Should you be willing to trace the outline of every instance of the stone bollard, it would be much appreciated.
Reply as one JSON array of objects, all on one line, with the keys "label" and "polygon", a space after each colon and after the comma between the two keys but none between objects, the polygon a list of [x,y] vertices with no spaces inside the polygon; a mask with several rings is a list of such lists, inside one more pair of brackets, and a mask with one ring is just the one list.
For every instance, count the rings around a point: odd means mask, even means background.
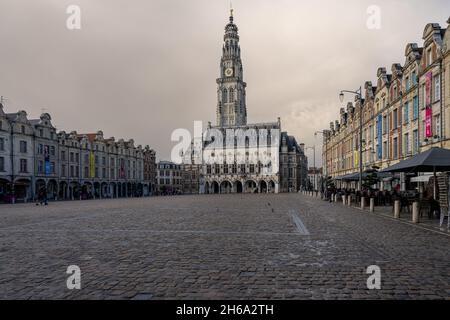
[{"label": "stone bollard", "polygon": [[412,222],[415,223],[419,223],[419,203],[415,201],[412,205]]},{"label": "stone bollard", "polygon": [[400,202],[399,200],[395,200],[394,205],[394,218],[397,218],[397,220],[400,216]]},{"label": "stone bollard", "polygon": [[335,194],[335,202],[338,202],[338,196],[339,195]]},{"label": "stone bollard", "polygon": [[342,195],[342,199],[343,205],[346,205],[346,196],[344,195]]},{"label": "stone bollard", "polygon": [[351,195],[348,195],[348,199],[347,202],[348,200],[347,205],[350,206],[351,206]]},{"label": "stone bollard", "polygon": [[361,197],[361,209],[364,210],[365,208],[365,197]]},{"label": "stone bollard", "polygon": [[374,212],[374,198],[370,198],[370,212]]}]

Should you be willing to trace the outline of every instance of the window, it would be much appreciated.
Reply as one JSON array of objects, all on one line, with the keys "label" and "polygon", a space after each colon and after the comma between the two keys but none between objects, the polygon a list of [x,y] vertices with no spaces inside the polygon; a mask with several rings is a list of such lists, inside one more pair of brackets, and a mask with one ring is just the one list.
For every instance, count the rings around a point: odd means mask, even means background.
[{"label": "window", "polygon": [[417,85],[417,78],[416,71],[413,71],[411,76],[412,84],[413,86]]},{"label": "window", "polygon": [[65,151],[61,151],[61,160],[64,161],[66,160],[66,152]]},{"label": "window", "polygon": [[55,166],[55,162],[50,162],[50,172],[51,174],[55,174],[56,171],[54,170],[56,169]]},{"label": "window", "polygon": [[439,114],[434,117],[435,118],[434,125],[435,131],[434,136],[440,137],[441,131],[440,133],[441,123],[440,118],[440,114]]},{"label": "window", "polygon": [[393,140],[393,158],[396,159],[398,158],[398,139],[396,136]]},{"label": "window", "polygon": [[20,159],[20,173],[26,173],[28,172],[27,159]]},{"label": "window", "polygon": [[409,122],[409,104],[407,101],[404,106],[403,119],[404,119],[403,121],[405,124]]},{"label": "window", "polygon": [[40,137],[43,137],[44,136],[43,131],[43,129],[40,129],[39,132]]},{"label": "window", "polygon": [[396,108],[393,112],[393,129],[396,129],[398,124],[398,113]]},{"label": "window", "polygon": [[44,172],[44,163],[41,159],[39,162],[38,160],[38,173],[41,174]]},{"label": "window", "polygon": [[440,77],[439,75],[434,77],[434,101],[439,101],[440,99]]},{"label": "window", "polygon": [[404,135],[403,143],[402,148],[403,146],[403,156],[406,156],[409,152],[409,135],[410,134],[406,133]]},{"label": "window", "polygon": [[419,147],[419,140],[418,131],[417,129],[413,131],[413,152],[415,155],[418,151]]},{"label": "window", "polygon": [[410,88],[410,78],[408,77],[407,76],[405,82],[406,90],[409,90]]},{"label": "window", "polygon": [[432,63],[432,54],[431,49],[430,47],[427,51],[426,60],[427,66],[430,66]]},{"label": "window", "polygon": [[84,177],[87,178],[89,177],[89,167],[85,167],[84,170]]},{"label": "window", "polygon": [[6,171],[5,170],[5,159],[4,157],[0,157],[0,172]]},{"label": "window", "polygon": [[383,134],[386,134],[388,131],[388,127],[387,116],[383,116],[382,126],[383,128]]},{"label": "window", "polygon": [[418,96],[414,96],[413,101],[413,120],[414,120],[418,119],[419,113],[419,105]]},{"label": "window", "polygon": [[20,153],[27,153],[27,142],[25,141],[20,141]]},{"label": "window", "polygon": [[228,99],[227,89],[223,89],[222,96],[222,102],[225,103],[229,100]]},{"label": "window", "polygon": [[5,142],[4,138],[0,138],[0,151],[4,151],[5,150],[4,147],[4,140]]},{"label": "window", "polygon": [[72,166],[74,165],[70,166],[70,177],[74,177],[75,175],[74,166]]},{"label": "window", "polygon": [[25,134],[26,130],[25,131],[25,126],[22,125],[21,128],[21,133],[24,134]]},{"label": "window", "polygon": [[56,152],[55,146],[50,146],[50,154],[53,156],[55,156]]},{"label": "window", "polygon": [[79,171],[80,171],[79,167],[78,166],[74,167],[76,168],[76,177],[79,177],[80,173]]}]

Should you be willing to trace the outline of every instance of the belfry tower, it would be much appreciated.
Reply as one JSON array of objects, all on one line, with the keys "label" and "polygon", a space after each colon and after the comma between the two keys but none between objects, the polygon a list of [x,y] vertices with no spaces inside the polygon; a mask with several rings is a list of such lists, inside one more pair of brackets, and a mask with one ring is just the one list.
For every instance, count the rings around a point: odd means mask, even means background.
[{"label": "belfry tower", "polygon": [[243,80],[243,71],[240,53],[238,30],[237,26],[233,23],[233,8],[230,12],[229,22],[225,28],[224,42],[222,51],[222,55],[220,63],[220,77],[216,80],[217,84],[217,125],[222,127],[246,125],[247,121],[246,98],[246,91],[245,93],[246,84]]}]

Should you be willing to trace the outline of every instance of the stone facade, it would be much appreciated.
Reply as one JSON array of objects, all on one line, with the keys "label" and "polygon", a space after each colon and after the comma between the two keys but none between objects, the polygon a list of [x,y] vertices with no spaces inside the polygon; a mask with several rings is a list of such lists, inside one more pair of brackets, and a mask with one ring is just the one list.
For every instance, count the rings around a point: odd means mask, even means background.
[{"label": "stone facade", "polygon": [[[366,81],[362,94],[362,107],[357,97],[353,103],[349,103],[345,111],[342,107],[340,120],[330,123],[330,130],[324,130],[323,151],[323,164],[325,173],[329,176],[336,177],[359,172],[359,148],[362,147],[363,171],[377,166],[383,169],[432,147],[450,148],[450,87],[448,83],[450,79],[450,29],[442,29],[438,24],[430,23],[425,26],[423,34],[423,44],[421,48],[415,43],[407,44],[405,50],[405,60],[403,64],[393,63],[389,74],[383,66],[377,69],[377,85],[373,87],[370,81]],[[363,126],[363,140],[359,142],[360,118],[361,113]]]},{"label": "stone facade", "polygon": [[170,195],[179,194],[183,193],[183,172],[182,165],[176,164],[172,162],[168,161],[160,161],[157,165],[157,191],[159,195]]},{"label": "stone facade", "polygon": [[[0,103],[0,201],[10,202],[15,201],[29,201],[34,200],[39,192],[46,192],[49,199],[72,199],[109,198],[135,196],[145,196],[150,194],[155,184],[150,177],[144,180],[144,161],[146,153],[154,152],[147,147],[143,149],[140,145],[136,147],[133,140],[125,141],[121,139],[117,141],[113,138],[104,139],[102,131],[91,134],[79,134],[75,131],[68,133],[64,131],[57,132],[48,113],[43,113],[39,119],[28,119],[25,111],[19,111],[15,113],[4,113],[4,106]],[[154,162],[154,154],[150,159]]]}]

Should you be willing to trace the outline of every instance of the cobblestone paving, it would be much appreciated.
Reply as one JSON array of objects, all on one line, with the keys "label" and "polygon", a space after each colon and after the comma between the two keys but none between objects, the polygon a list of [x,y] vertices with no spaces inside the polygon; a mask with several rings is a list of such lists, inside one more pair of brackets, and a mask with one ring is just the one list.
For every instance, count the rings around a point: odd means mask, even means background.
[{"label": "cobblestone paving", "polygon": [[[450,299],[450,236],[419,228],[383,217],[297,194],[274,195],[216,195],[161,197],[136,199],[84,201],[50,203],[48,207],[25,204],[0,206],[0,299],[274,299]],[[81,290],[68,290],[66,286],[66,270],[69,265],[78,265],[81,270]],[[382,282],[380,290],[368,290],[366,268],[370,265],[378,265],[381,269]]]}]

